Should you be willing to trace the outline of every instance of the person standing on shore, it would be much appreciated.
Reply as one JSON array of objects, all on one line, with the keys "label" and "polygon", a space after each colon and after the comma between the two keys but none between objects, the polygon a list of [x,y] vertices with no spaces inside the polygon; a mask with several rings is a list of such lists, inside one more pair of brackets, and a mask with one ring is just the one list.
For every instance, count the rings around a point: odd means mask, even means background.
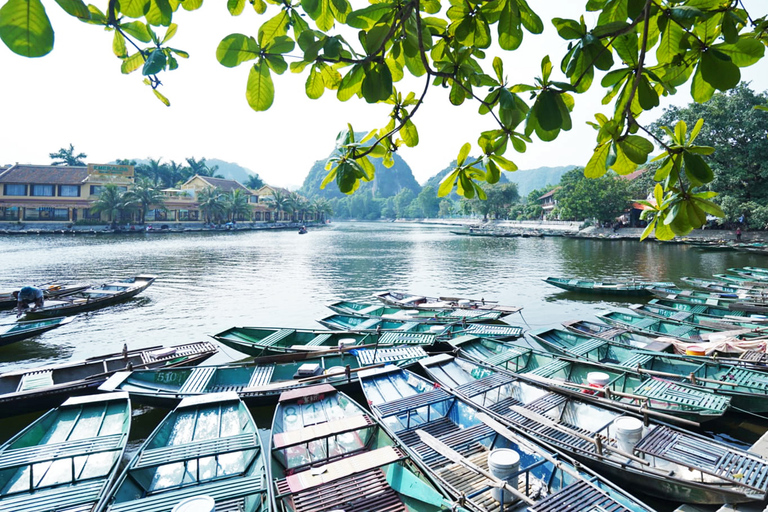
[{"label": "person standing on shore", "polygon": [[31,286],[25,286],[19,291],[14,291],[13,295],[17,302],[17,316],[20,316],[23,312],[30,304],[34,303],[33,309],[38,308],[42,308],[44,305],[44,292],[39,288]]},{"label": "person standing on shore", "polygon": [[736,238],[737,240],[741,240],[741,231],[740,227],[737,227],[736,234]]}]

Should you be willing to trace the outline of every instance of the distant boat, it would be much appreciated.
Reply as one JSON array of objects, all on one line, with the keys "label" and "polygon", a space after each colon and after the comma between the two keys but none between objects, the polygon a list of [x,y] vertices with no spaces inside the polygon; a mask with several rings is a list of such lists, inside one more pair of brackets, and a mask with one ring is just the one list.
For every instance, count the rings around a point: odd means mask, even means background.
[{"label": "distant boat", "polygon": [[42,308],[26,308],[24,315],[24,319],[28,320],[75,314],[98,309],[128,300],[148,288],[155,280],[157,276],[149,275],[139,275],[134,277],[98,286],[91,287],[73,294],[53,300],[47,300]]},{"label": "distant boat", "polygon": [[17,322],[6,324],[0,324],[0,346],[4,346],[19,341],[38,335],[66,324],[72,321],[73,317],[56,317],[47,319]]},{"label": "distant boat", "polygon": [[70,398],[59,407],[45,414],[0,447],[0,470],[3,476],[3,485],[0,494],[0,510],[18,512],[84,511],[97,510],[96,505],[104,496],[115,477],[128,440],[131,418],[131,408],[127,392]]},{"label": "distant boat", "polygon": [[390,306],[378,303],[374,304],[360,302],[339,300],[326,305],[327,307],[336,313],[344,315],[354,315],[374,318],[441,323],[459,322],[463,321],[470,322],[492,322],[500,319],[505,313],[498,311],[489,311],[474,309],[464,309],[460,308],[452,309],[410,309],[394,306]]},{"label": "distant boat", "polygon": [[476,309],[490,311],[499,311],[506,314],[518,313],[523,307],[499,305],[496,301],[490,301],[483,298],[479,299],[446,296],[432,297],[411,294],[406,292],[390,291],[385,291],[374,294],[377,299],[384,303],[407,309]]},{"label": "distant boat", "polygon": [[569,291],[601,295],[631,296],[636,297],[650,296],[651,292],[647,288],[651,286],[673,286],[673,283],[662,283],[639,281],[599,281],[549,277],[543,280],[552,285]]}]

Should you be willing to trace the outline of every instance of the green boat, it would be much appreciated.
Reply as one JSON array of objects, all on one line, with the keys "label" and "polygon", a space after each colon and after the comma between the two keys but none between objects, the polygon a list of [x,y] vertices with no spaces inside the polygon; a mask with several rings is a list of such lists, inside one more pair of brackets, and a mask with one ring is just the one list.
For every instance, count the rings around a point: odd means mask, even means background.
[{"label": "green boat", "polygon": [[707,327],[723,331],[738,330],[744,329],[757,331],[768,328],[765,324],[761,323],[750,322],[748,318],[743,317],[739,319],[727,319],[723,316],[715,316],[692,312],[681,311],[674,309],[663,308],[653,304],[634,304],[629,306],[630,310],[645,316],[697,326]]},{"label": "green boat", "polygon": [[[454,496],[464,500],[466,507],[479,512],[502,510],[510,512],[578,510],[582,511],[651,512],[651,508],[563,454],[535,442],[495,420],[476,404],[406,370],[393,367],[386,367],[361,373],[361,382],[372,411],[417,460],[421,461]],[[493,471],[501,467],[500,458],[510,460],[505,480],[494,477]],[[506,503],[500,508],[499,501]]]},{"label": "green boat", "polygon": [[648,304],[658,307],[676,311],[701,314],[727,319],[731,318],[737,321],[753,321],[768,320],[768,319],[761,319],[759,316],[754,318],[747,316],[745,312],[731,310],[727,306],[717,305],[709,305],[705,303],[696,304],[668,299],[663,299],[658,298],[649,300]]},{"label": "green boat", "polygon": [[466,398],[503,424],[530,438],[567,454],[628,489],[671,501],[700,504],[719,504],[764,500],[768,491],[768,467],[765,460],[722,441],[708,438],[685,429],[662,422],[647,414],[644,420],[614,408],[608,402],[585,401],[579,392],[561,392],[516,374],[479,362],[442,354],[418,362],[430,376],[443,387]]},{"label": "green boat", "polygon": [[752,280],[758,282],[764,282],[767,287],[768,285],[768,273],[765,272],[764,269],[756,270],[752,270],[756,267],[748,267],[744,268],[728,268],[727,270],[732,273],[744,278]]},{"label": "green boat", "polygon": [[594,361],[607,366],[617,368],[631,368],[642,374],[659,377],[731,398],[731,407],[743,412],[758,413],[768,412],[768,375],[764,372],[720,362],[707,357],[661,353],[645,350],[632,349],[627,346],[558,329],[546,329],[529,333],[533,338],[548,350],[560,355]]},{"label": "green boat", "polygon": [[663,320],[640,315],[624,313],[616,311],[599,312],[595,316],[600,320],[610,324],[653,336],[665,336],[689,342],[694,341],[702,341],[710,335],[721,331],[718,329],[681,323],[668,320]]},{"label": "green boat", "polygon": [[684,302],[699,304],[720,305],[718,306],[726,305],[739,299],[739,295],[732,293],[719,293],[705,292],[674,287],[649,287],[648,289],[655,297]]},{"label": "green boat", "polygon": [[574,320],[561,323],[569,331],[594,337],[605,339],[635,348],[652,350],[660,352],[675,352],[675,346],[666,340],[632,331],[620,326],[615,326],[600,322],[593,322],[586,320]]},{"label": "green boat", "polygon": [[273,419],[271,431],[271,448],[272,510],[279,512],[339,511],[358,512],[393,510],[407,510],[416,512],[467,511],[454,502],[442,487],[434,485],[423,468],[415,463],[401,444],[392,437],[376,418],[345,394],[327,383],[286,392],[281,395]]},{"label": "green boat", "polygon": [[473,322],[491,322],[499,320],[505,313],[498,311],[487,311],[475,309],[412,309],[390,306],[350,301],[337,301],[326,305],[328,308],[338,314],[397,320],[434,323]]},{"label": "green boat", "polygon": [[73,317],[56,317],[39,320],[15,322],[4,324],[0,324],[0,346],[4,346],[19,341],[33,337],[66,324],[72,321]]},{"label": "green boat", "polygon": [[221,510],[245,512],[267,512],[269,508],[266,465],[258,430],[249,411],[235,393],[217,393],[183,400],[158,426],[140,447],[97,510],[108,512],[168,512],[184,500],[192,501],[197,498],[202,500],[197,509],[187,506],[186,510],[205,510],[206,501],[209,510]]},{"label": "green boat", "polygon": [[233,327],[212,336],[217,341],[242,353],[256,357],[279,354],[302,352],[314,352],[368,346],[420,345],[425,346],[434,344],[436,336],[430,333],[390,332],[348,332],[337,330],[323,330],[258,327]]},{"label": "green boat", "polygon": [[104,496],[115,477],[128,440],[131,418],[131,408],[127,393],[113,393],[71,398],[59,407],[50,411],[35,421],[0,447],[0,510],[11,512],[63,512],[96,510],[96,505]]},{"label": "green boat", "polygon": [[561,357],[544,351],[519,346],[514,350],[508,350],[505,355],[486,362],[533,379],[559,389],[582,391],[585,399],[606,397],[616,406],[632,411],[642,407],[655,412],[688,421],[701,423],[722,417],[730,404],[730,398],[703,391],[694,387],[643,374],[630,368],[608,368],[598,363]]},{"label": "green boat", "polygon": [[134,401],[151,406],[170,408],[175,407],[184,398],[210,393],[229,391],[236,392],[248,406],[274,405],[282,392],[304,386],[321,383],[330,383],[342,390],[356,390],[358,386],[356,373],[361,369],[386,363],[407,366],[428,355],[421,346],[402,346],[397,347],[380,347],[376,349],[357,349],[320,355],[314,352],[259,358],[255,361],[238,364],[145,370],[135,370],[131,372],[118,372],[99,387],[101,391],[127,391]]},{"label": "green boat", "polygon": [[636,297],[640,297],[651,296],[648,286],[673,286],[673,283],[658,283],[639,281],[600,281],[575,279],[552,277],[547,277],[544,281],[554,286],[570,291],[603,296],[604,295]]},{"label": "green boat", "polygon": [[448,324],[441,322],[432,322],[397,319],[387,319],[379,317],[372,317],[360,315],[333,313],[316,321],[328,329],[364,332],[376,332],[393,331],[415,333],[425,333],[440,334],[444,332]]}]

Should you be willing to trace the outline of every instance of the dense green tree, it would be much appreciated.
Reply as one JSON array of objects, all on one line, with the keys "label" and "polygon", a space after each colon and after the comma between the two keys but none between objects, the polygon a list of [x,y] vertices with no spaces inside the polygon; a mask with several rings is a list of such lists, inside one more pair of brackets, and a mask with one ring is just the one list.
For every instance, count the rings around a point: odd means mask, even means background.
[{"label": "dense green tree", "polygon": [[69,148],[62,148],[55,152],[48,155],[53,160],[52,165],[55,166],[86,166],[85,160],[88,156],[84,153],[75,154],[75,150],[73,144],[69,144]]},{"label": "dense green tree", "polygon": [[249,203],[249,197],[251,196],[241,189],[234,189],[228,194],[224,194],[224,212],[228,220],[233,221],[243,218],[247,220],[250,220],[251,209]]},{"label": "dense green tree", "polygon": [[717,147],[718,151],[703,157],[714,173],[712,181],[703,187],[719,194],[715,201],[723,207],[726,222],[734,222],[744,214],[748,219],[752,210],[744,205],[748,203],[768,204],[768,112],[757,108],[768,104],[768,93],[754,93],[747,84],[742,83],[727,93],[717,93],[705,104],[692,103],[686,107],[674,107],[667,109],[654,126],[660,138],[663,132],[660,127],[681,120],[692,126],[700,118],[707,119],[698,135],[697,142],[704,145]]},{"label": "dense green tree", "polygon": [[405,218],[407,215],[407,209],[413,201],[415,197],[414,193],[409,189],[402,189],[394,198],[394,205],[395,213],[397,218]]},{"label": "dense green tree", "polygon": [[188,172],[190,173],[189,177],[196,175],[217,178],[223,178],[223,176],[216,173],[218,166],[214,165],[211,167],[207,165],[206,158],[202,158],[198,160],[193,157],[188,157],[186,160],[188,164]]},{"label": "dense green tree", "polygon": [[208,187],[197,192],[197,202],[205,223],[219,223],[224,219],[226,212],[226,199],[221,189],[218,188]]},{"label": "dense green tree", "polygon": [[293,204],[289,193],[285,193],[279,189],[274,189],[273,193],[265,200],[274,208],[276,213],[275,217],[276,221],[279,213],[287,214],[293,212],[292,208]]},{"label": "dense green tree", "polygon": [[257,190],[264,186],[264,182],[257,173],[256,175],[250,175],[246,183],[245,184],[248,188],[253,190]]},{"label": "dense green tree", "polygon": [[439,204],[438,217],[443,218],[448,218],[452,217],[454,209],[454,204],[452,200],[446,199],[442,199]]},{"label": "dense green tree", "polygon": [[329,201],[323,198],[317,198],[310,201],[314,212],[317,216],[317,221],[323,222],[327,219],[334,215],[333,207]]},{"label": "dense green tree", "polygon": [[584,177],[583,170],[577,168],[565,174],[555,194],[555,198],[557,202],[556,213],[561,220],[581,220],[596,219],[600,221],[612,221],[630,208],[631,204],[631,198],[628,180],[619,176],[612,172],[595,179],[588,179]]},{"label": "dense green tree", "polygon": [[113,184],[108,184],[103,189],[94,203],[90,206],[90,211],[94,213],[106,213],[112,228],[115,229],[118,223],[122,222],[123,217],[140,209],[139,201],[133,194],[126,191],[122,191],[119,187]]},{"label": "dense green tree", "polygon": [[162,163],[162,156],[161,158],[155,159],[149,158],[147,163],[140,164],[135,169],[136,175],[151,180],[154,185],[171,186],[168,182],[169,170],[166,164]]},{"label": "dense green tree", "polygon": [[482,216],[483,220],[486,221],[491,217],[498,219],[507,219],[509,215],[509,211],[513,204],[519,201],[519,196],[516,183],[508,183],[506,184],[498,184],[487,187],[487,196],[485,200],[473,199],[469,201],[474,212]]},{"label": "dense green tree", "polygon": [[415,200],[418,204],[421,214],[420,216],[426,218],[434,218],[438,216],[440,199],[437,196],[436,188],[426,185],[418,195]]},{"label": "dense green tree", "polygon": [[155,207],[160,209],[164,208],[164,196],[157,185],[148,179],[144,178],[139,178],[133,187],[128,193],[132,199],[134,199],[139,206],[140,210],[140,216],[139,223],[143,225],[149,208]]}]

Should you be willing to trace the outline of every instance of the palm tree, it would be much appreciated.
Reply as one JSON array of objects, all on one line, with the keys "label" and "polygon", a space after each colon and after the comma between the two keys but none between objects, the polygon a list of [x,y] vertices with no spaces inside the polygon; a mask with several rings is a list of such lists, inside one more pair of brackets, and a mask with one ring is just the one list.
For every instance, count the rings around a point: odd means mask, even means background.
[{"label": "palm tree", "polygon": [[54,160],[51,165],[56,166],[63,165],[70,166],[84,166],[87,164],[83,161],[88,157],[85,153],[80,153],[76,155],[73,144],[69,144],[69,149],[62,148],[57,152],[49,154],[49,157]]},{"label": "palm tree", "polygon": [[208,223],[213,222],[220,222],[224,215],[226,207],[223,192],[218,188],[206,188],[197,193],[197,199],[200,210],[203,216],[204,222]]},{"label": "palm tree", "polygon": [[90,209],[94,213],[106,212],[112,229],[116,228],[118,221],[121,221],[123,216],[128,213],[131,213],[139,209],[139,204],[137,200],[131,193],[121,191],[115,184],[109,184],[104,187],[97,200],[93,204]]},{"label": "palm tree", "polygon": [[223,176],[216,173],[218,166],[216,165],[209,167],[206,162],[205,158],[200,159],[199,161],[192,157],[190,157],[185,159],[189,165],[191,172],[191,176],[197,175],[218,178],[223,178]]},{"label": "palm tree", "polygon": [[149,209],[154,206],[164,209],[164,196],[156,184],[145,178],[140,178],[134,187],[129,193],[133,199],[135,199],[140,207],[141,215],[140,224],[144,224],[146,215]]},{"label": "palm tree", "polygon": [[227,217],[230,221],[235,221],[239,215],[243,215],[248,219],[250,219],[250,214],[251,210],[249,204],[249,195],[243,189],[235,189],[225,197],[225,210]]},{"label": "palm tree", "polygon": [[277,189],[275,189],[270,197],[267,198],[267,201],[274,207],[276,212],[275,219],[277,222],[278,213],[283,212],[292,212],[291,207],[290,196],[284,193]]},{"label": "palm tree", "polygon": [[258,174],[249,176],[246,185],[249,189],[256,190],[260,189],[264,184],[263,180],[259,176]]},{"label": "palm tree", "polygon": [[167,186],[171,187],[175,186],[189,177],[187,175],[189,171],[188,167],[171,160],[169,164],[167,164],[168,170],[168,181]]},{"label": "palm tree", "polygon": [[322,198],[318,198],[311,201],[311,206],[317,216],[316,220],[320,222],[324,222],[326,218],[332,216],[334,212],[332,207],[330,203],[327,199]]},{"label": "palm tree", "polygon": [[291,192],[289,195],[289,201],[292,214],[293,212],[292,219],[294,222],[299,221],[303,221],[306,211],[308,205],[308,201],[302,196],[295,192]]}]

